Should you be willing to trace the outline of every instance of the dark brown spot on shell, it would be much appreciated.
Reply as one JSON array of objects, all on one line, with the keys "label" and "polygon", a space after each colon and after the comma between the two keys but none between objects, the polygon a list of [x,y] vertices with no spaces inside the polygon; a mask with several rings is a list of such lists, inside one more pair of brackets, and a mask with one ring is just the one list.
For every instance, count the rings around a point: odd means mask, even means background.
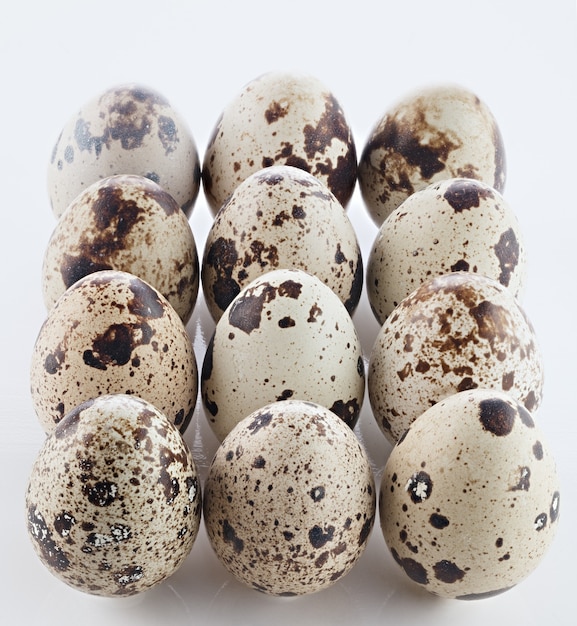
[{"label": "dark brown spot on shell", "polygon": [[448,518],[438,513],[434,513],[430,515],[429,521],[432,526],[437,529],[443,529],[447,527],[450,523]]},{"label": "dark brown spot on shell", "polygon": [[273,414],[269,412],[263,412],[265,413],[260,413],[255,416],[254,417],[251,423],[247,425],[247,429],[252,432],[251,433],[253,436],[255,434],[263,428],[265,428],[270,424],[273,419]]},{"label": "dark brown spot on shell", "polygon": [[82,490],[84,495],[88,500],[92,504],[99,507],[105,507],[110,505],[116,498],[118,489],[116,484],[105,479],[92,484],[84,484]]},{"label": "dark brown spot on shell", "polygon": [[516,484],[510,488],[510,491],[517,491],[521,490],[524,491],[528,491],[530,487],[530,482],[531,472],[529,467],[524,466],[519,468],[519,478],[517,484]]},{"label": "dark brown spot on shell", "polygon": [[244,541],[236,535],[236,533],[234,529],[226,519],[222,523],[222,535],[225,542],[231,544],[235,553],[240,553],[244,550]]},{"label": "dark brown spot on shell", "polygon": [[339,400],[335,401],[329,410],[335,414],[350,427],[353,429],[357,422],[360,412],[360,407],[357,398],[353,398],[346,402]]},{"label": "dark brown spot on shell", "polygon": [[391,549],[391,553],[396,562],[401,566],[409,578],[418,583],[424,585],[428,585],[429,581],[427,572],[423,565],[411,558],[401,558],[395,549]]},{"label": "dark brown spot on shell", "polygon": [[264,115],[266,120],[269,125],[274,123],[288,114],[289,110],[289,106],[283,106],[280,102],[274,101],[270,103]]},{"label": "dark brown spot on shell", "polygon": [[462,579],[465,575],[465,571],[461,570],[457,565],[450,561],[446,560],[438,561],[433,567],[433,570],[436,578],[441,581],[448,584],[452,584]]},{"label": "dark brown spot on shell", "polygon": [[228,317],[230,325],[239,329],[248,334],[260,327],[261,317],[264,304],[271,301],[276,297],[277,291],[275,287],[267,283],[258,290],[253,288],[249,289],[242,295],[237,297],[233,302],[228,312]]},{"label": "dark brown spot on shell", "polygon": [[231,302],[240,292],[241,288],[237,281],[232,278],[233,271],[238,261],[238,254],[234,240],[220,237],[210,245],[205,256],[205,261],[206,265],[214,270],[215,276],[212,286],[212,294],[215,302],[220,310],[224,311]]},{"label": "dark brown spot on shell", "polygon": [[134,315],[148,319],[157,319],[163,317],[165,310],[165,306],[161,295],[152,287],[144,281],[135,277],[130,280],[128,286],[134,297],[128,303],[128,310]]},{"label": "dark brown spot on shell", "polygon": [[520,252],[520,247],[514,229],[510,228],[502,234],[498,242],[494,247],[495,253],[499,261],[501,272],[498,279],[501,284],[505,286],[509,286],[512,273],[514,272],[519,262]]},{"label": "dark brown spot on shell", "polygon": [[506,436],[511,432],[517,415],[516,409],[500,398],[490,398],[482,400],[479,404],[479,418],[484,429],[485,430],[497,436]]},{"label": "dark brown spot on shell", "polygon": [[433,482],[429,474],[423,471],[419,471],[411,476],[408,481],[405,488],[409,494],[412,501],[417,504],[421,503],[430,497],[433,486]]},{"label": "dark brown spot on shell", "polygon": [[96,369],[106,370],[108,366],[122,366],[130,361],[133,350],[140,345],[149,344],[154,332],[146,322],[141,324],[113,324],[103,333],[93,340],[92,349],[84,350],[83,359],[85,364]]},{"label": "dark brown spot on shell", "polygon": [[66,571],[70,565],[70,561],[68,556],[60,546],[56,543],[49,528],[42,514],[33,504],[28,507],[27,523],[28,521],[28,531],[30,535],[35,541],[39,548],[41,557],[44,563],[51,569],[59,571]]},{"label": "dark brown spot on shell", "polygon": [[333,540],[335,530],[334,526],[330,525],[324,529],[320,526],[316,525],[310,529],[308,534],[309,540],[313,547],[316,549],[322,548],[325,544]]},{"label": "dark brown spot on shell", "polygon": [[460,212],[474,208],[478,208],[482,200],[493,198],[494,194],[491,188],[473,180],[458,179],[449,184],[446,189],[443,197],[456,212]]}]

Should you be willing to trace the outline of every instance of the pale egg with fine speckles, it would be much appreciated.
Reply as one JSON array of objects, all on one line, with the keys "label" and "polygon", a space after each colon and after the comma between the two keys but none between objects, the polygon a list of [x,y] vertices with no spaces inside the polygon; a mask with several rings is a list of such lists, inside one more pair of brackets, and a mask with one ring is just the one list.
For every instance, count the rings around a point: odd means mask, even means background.
[{"label": "pale egg with fine speckles", "polygon": [[374,417],[385,436],[393,443],[398,440],[414,420],[428,408],[448,395],[476,388],[490,388],[507,392],[534,413],[541,403],[543,384],[543,361],[533,326],[511,291],[492,278],[468,272],[453,272],[428,280],[400,302],[379,330],[371,352],[368,371],[368,394]]},{"label": "pale egg with fine speckles", "polygon": [[218,212],[207,237],[202,267],[202,282],[207,306],[216,322],[239,291],[262,273],[279,268],[299,268],[315,275],[336,292],[352,315],[360,298],[363,280],[363,265],[360,248],[354,228],[345,210],[326,186],[310,174],[292,166],[282,165],[269,167],[252,174],[239,185]]},{"label": "pale egg with fine speckles", "polygon": [[191,551],[199,529],[202,505],[200,480],[192,456],[176,427],[150,403],[133,396],[120,394],[101,396],[83,403],[68,413],[47,438],[32,468],[25,499],[28,534],[38,557],[53,575],[75,589],[91,594],[114,597],[132,595],[147,590],[166,579],[177,570]]},{"label": "pale egg with fine speckles", "polygon": [[342,205],[346,206],[352,195],[357,180],[357,160],[354,138],[341,106],[329,89],[315,77],[295,72],[274,71],[262,75],[248,83],[227,105],[218,119],[204,156],[202,172],[203,187],[209,205],[215,214],[238,185],[251,174],[265,167],[276,165],[290,165],[307,171],[324,183]]},{"label": "pale egg with fine speckles", "polygon": [[64,415],[85,400],[112,393],[122,393],[139,396],[155,405],[182,433],[187,428],[195,407],[198,387],[198,370],[191,342],[183,322],[168,301],[153,287],[133,274],[114,270],[104,270],[85,276],[69,287],[52,308],[39,332],[32,353],[30,373],[30,385],[33,404],[39,420],[46,432],[52,432]]},{"label": "pale egg with fine speckles", "polygon": [[184,119],[162,94],[146,86],[133,83],[128,83],[111,87],[84,104],[65,124],[54,146],[47,172],[49,198],[55,215],[59,217],[73,200],[88,186],[97,181],[112,175],[123,174],[141,175],[157,183],[171,195],[186,214],[190,216],[200,188],[200,161],[194,138]]},{"label": "pale egg with fine speckles", "polygon": [[372,130],[360,157],[358,173],[359,187],[368,212],[379,227],[390,213],[412,194],[435,182],[456,177],[472,178],[484,182],[502,193],[506,176],[505,151],[502,137],[495,118],[487,105],[474,93],[462,86],[449,84],[426,87],[409,94],[388,109]]},{"label": "pale egg with fine speckles", "polygon": [[525,284],[527,259],[519,222],[509,205],[497,191],[481,182],[470,179],[449,179],[432,185],[410,196],[384,221],[374,241],[367,265],[367,293],[372,311],[381,325],[399,302],[432,276],[458,271],[467,271],[482,274],[498,281],[509,289],[520,300]]},{"label": "pale egg with fine speckles", "polygon": [[453,395],[441,401],[418,417],[390,454],[381,479],[379,505],[381,529],[387,545],[396,562],[410,579],[437,596],[469,600],[487,598],[506,591],[526,578],[540,563],[550,547],[558,528],[560,509],[559,481],[553,456],[533,417],[524,407],[502,391],[475,389]]},{"label": "pale egg with fine speckles", "polygon": [[350,571],[363,553],[374,524],[376,506],[374,478],[366,452],[352,430],[342,421],[324,407],[308,402],[288,400],[269,404],[245,417],[229,434],[218,449],[210,466],[204,489],[204,521],[211,544],[222,565],[244,584],[261,592],[281,596],[310,594],[330,587]]},{"label": "pale egg with fine speckles", "polygon": [[156,288],[171,303],[185,324],[189,320],[196,301],[199,285],[199,263],[194,237],[188,220],[172,196],[154,182],[144,177],[133,175],[115,175],[96,182],[80,193],[61,216],[46,248],[42,272],[42,289],[48,311],[69,286],[84,276],[99,270],[112,269],[126,271],[138,276]]},{"label": "pale egg with fine speckles", "polygon": [[290,399],[311,401],[326,407],[353,428],[358,419],[363,402],[365,389],[365,375],[361,344],[351,317],[338,296],[317,277],[298,269],[279,269],[263,274],[240,291],[219,320],[206,351],[201,374],[201,392],[206,417],[217,438],[221,441],[240,420],[253,411],[271,402]]}]

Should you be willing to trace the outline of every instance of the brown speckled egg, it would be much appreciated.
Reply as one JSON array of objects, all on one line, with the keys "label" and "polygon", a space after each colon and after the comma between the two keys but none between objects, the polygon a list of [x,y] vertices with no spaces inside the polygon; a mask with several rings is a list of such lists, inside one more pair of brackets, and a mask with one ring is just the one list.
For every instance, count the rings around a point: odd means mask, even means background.
[{"label": "brown speckled egg", "polygon": [[357,422],[364,398],[365,376],[361,345],[350,315],[337,295],[316,277],[298,269],[279,269],[267,273],[256,279],[242,290],[220,318],[206,352],[201,373],[201,390],[206,418],[220,442],[240,420],[255,410],[271,402],[291,399],[315,402],[330,409],[352,428]]},{"label": "brown speckled egg", "polygon": [[76,198],[62,215],[50,239],[45,253],[42,275],[42,285],[45,304],[49,310],[64,291],[79,279],[96,271],[110,269],[122,270],[138,276],[156,288],[172,305],[185,324],[189,319],[197,299],[199,284],[199,262],[194,238],[188,220],[174,199],[157,184],[144,177],[132,175],[115,175],[101,180],[88,187]]},{"label": "brown speckled egg", "polygon": [[204,156],[202,175],[205,194],[210,206],[215,214],[240,182],[256,171],[274,165],[290,165],[307,171],[326,184],[341,204],[346,206],[354,190],[357,176],[357,159],[353,136],[340,105],[327,87],[314,77],[290,72],[269,72],[249,82],[226,107],[217,122]]},{"label": "brown speckled egg", "polygon": [[66,123],[54,147],[48,169],[48,191],[54,214],[59,217],[73,200],[89,185],[103,178],[118,174],[131,174],[144,176],[159,184],[175,199],[186,215],[190,215],[200,187],[200,161],[194,139],[185,121],[161,94],[145,86],[134,84],[124,84],[110,88],[88,102]]},{"label": "brown speckled egg", "polygon": [[241,182],[219,211],[208,234],[202,266],[202,280],[205,297],[209,310],[216,322],[242,288],[267,271],[279,268],[299,268],[315,275],[336,292],[351,315],[358,304],[362,289],[363,269],[361,253],[355,231],[344,209],[324,184],[307,172],[291,166],[270,166],[253,174]]},{"label": "brown speckled egg", "polygon": [[408,197],[382,224],[373,245],[367,266],[367,291],[372,310],[381,325],[399,302],[430,277],[456,271],[467,271],[486,275],[508,287],[517,298],[521,297],[526,277],[526,255],[519,224],[515,215],[504,199],[497,191],[481,182],[470,179],[449,179],[432,185]]},{"label": "brown speckled egg", "polygon": [[448,395],[476,388],[490,388],[507,392],[534,413],[541,402],[543,382],[543,362],[533,327],[511,292],[495,280],[468,272],[456,272],[430,279],[405,298],[385,321],[378,334],[371,353],[368,372],[368,393],[374,416],[382,431],[392,444],[398,440],[414,420],[428,408]]},{"label": "brown speckled egg", "polygon": [[221,563],[239,580],[258,591],[281,596],[309,594],[327,588],[348,573],[363,553],[373,526],[376,508],[374,479],[367,455],[352,430],[325,408],[308,402],[287,401],[273,403],[254,412],[240,422],[221,444],[211,464],[204,489],[204,519],[210,542]]},{"label": "brown speckled egg", "polygon": [[71,411],[47,438],[32,468],[25,500],[28,533],[36,553],[52,574],[72,587],[90,594],[113,597],[132,595],[149,589],[175,572],[190,552],[198,532],[201,514],[201,488],[194,461],[178,430],[154,406],[134,396],[109,395],[85,402]]},{"label": "brown speckled egg", "polygon": [[485,103],[469,90],[457,85],[439,85],[422,89],[406,96],[387,111],[374,127],[364,147],[359,163],[358,176],[360,190],[368,211],[375,223],[380,226],[386,217],[410,195],[439,180],[461,177],[477,179],[502,192],[505,184],[505,152],[502,138],[495,118]]},{"label": "brown speckled egg", "polygon": [[381,480],[379,506],[381,529],[390,552],[408,577],[435,595],[468,600],[486,598],[508,590],[534,571],[546,553],[557,531],[560,500],[559,483],[554,460],[541,432],[528,411],[503,392],[476,389],[451,396],[432,407],[416,420],[390,454]]},{"label": "brown speckled egg", "polygon": [[51,310],[38,335],[33,349],[30,377],[32,400],[39,420],[46,432],[52,431],[65,414],[84,401],[104,394],[119,393],[137,395],[155,405],[182,433],[187,428],[195,407],[198,387],[198,372],[191,341],[178,314],[160,293],[143,280],[129,273],[111,270],[102,270],[80,279],[63,294]]}]

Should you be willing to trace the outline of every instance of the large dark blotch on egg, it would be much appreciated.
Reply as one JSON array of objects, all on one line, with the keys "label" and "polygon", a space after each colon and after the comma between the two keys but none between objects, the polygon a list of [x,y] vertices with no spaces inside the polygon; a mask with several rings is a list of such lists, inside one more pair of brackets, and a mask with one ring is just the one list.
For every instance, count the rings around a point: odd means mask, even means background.
[{"label": "large dark blotch on egg", "polygon": [[41,558],[46,565],[51,569],[59,571],[66,571],[70,565],[69,557],[54,539],[52,534],[43,516],[35,505],[29,505],[27,518],[28,522],[28,531],[30,535],[35,541],[39,549]]},{"label": "large dark blotch on egg", "polygon": [[482,200],[494,198],[494,194],[491,188],[472,180],[459,179],[449,184],[446,189],[443,197],[456,212],[461,212],[479,207]]},{"label": "large dark blotch on egg", "polygon": [[498,242],[494,247],[495,254],[498,258],[501,272],[498,279],[501,284],[505,286],[509,286],[511,277],[519,262],[520,252],[520,246],[514,231],[511,227],[508,230],[502,233]]},{"label": "large dark blotch on egg", "polygon": [[418,583],[426,586],[429,582],[427,571],[423,565],[409,557],[401,557],[394,548],[391,548],[391,553],[394,559],[403,569],[409,578]]},{"label": "large dark blotch on egg", "polygon": [[499,398],[488,398],[479,402],[479,416],[483,429],[497,436],[506,436],[512,431],[515,420],[518,414],[516,409],[508,403]]},{"label": "large dark blotch on egg", "polygon": [[146,323],[140,324],[114,324],[110,326],[101,334],[94,338],[91,349],[84,350],[83,359],[85,364],[96,369],[105,370],[110,366],[123,366],[130,361],[132,353],[137,346],[149,344],[155,331]]},{"label": "large dark blotch on egg", "polygon": [[224,311],[239,293],[241,289],[239,284],[232,276],[234,270],[239,258],[234,240],[219,237],[210,245],[205,255],[205,265],[213,270],[215,275],[212,287],[212,294],[215,302],[220,310]]}]

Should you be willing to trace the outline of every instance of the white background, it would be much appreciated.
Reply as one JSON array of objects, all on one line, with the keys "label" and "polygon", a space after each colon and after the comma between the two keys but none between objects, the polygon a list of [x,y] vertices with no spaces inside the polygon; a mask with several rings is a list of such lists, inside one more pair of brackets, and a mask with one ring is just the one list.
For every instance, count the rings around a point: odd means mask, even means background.
[{"label": "white background", "polygon": [[[4,624],[165,624],[245,623],[414,624],[500,624],[513,619],[519,624],[573,624],[577,548],[575,491],[577,430],[575,391],[577,348],[575,301],[577,98],[577,22],[575,0],[483,0],[465,3],[461,0],[334,1],[246,2],[109,1],[89,2],[13,2],[0,19],[0,203],[2,214],[1,240],[0,445],[0,621]],[[135,598],[117,601],[92,597],[70,589],[53,577],[35,556],[26,533],[23,502],[29,471],[44,436],[32,410],[28,380],[31,349],[46,314],[41,297],[40,272],[45,246],[56,222],[50,210],[46,188],[46,169],[55,140],[66,121],[88,99],[118,82],[138,81],[161,91],[187,120],[202,156],[219,112],[244,84],[267,70],[292,69],[314,74],[332,90],[346,112],[360,153],[373,125],[391,104],[414,88],[440,81],[457,82],[475,91],[491,108],[500,126],[507,150],[508,174],[505,196],[521,221],[530,262],[524,307],[538,334],[546,365],[545,399],[536,417],[556,457],[562,484],[560,527],[551,550],[530,577],[504,595],[473,603],[436,599],[410,583],[389,556],[377,522],[364,555],[350,574],[325,592],[296,599],[279,599],[257,594],[233,580],[214,557],[203,530],[183,567],[164,584]],[[376,428],[366,399],[357,432],[367,446],[378,480],[390,448]],[[198,409],[186,436],[203,475],[217,444]],[[357,190],[348,208],[366,258],[376,232]],[[200,364],[211,326],[202,297],[188,326]],[[377,330],[364,295],[355,317],[367,357]],[[190,221],[201,252],[211,216],[201,192]]]}]

